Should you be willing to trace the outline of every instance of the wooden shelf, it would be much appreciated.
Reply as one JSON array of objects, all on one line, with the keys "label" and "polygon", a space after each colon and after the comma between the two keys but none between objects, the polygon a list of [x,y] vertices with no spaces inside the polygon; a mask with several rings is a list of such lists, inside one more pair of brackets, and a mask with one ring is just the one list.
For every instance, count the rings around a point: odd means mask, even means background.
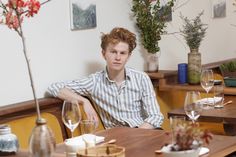
[{"label": "wooden shelf", "polygon": [[[159,88],[160,91],[183,90],[184,91],[197,91],[204,92],[205,90],[199,85],[180,84],[178,84],[177,77],[178,74],[176,70],[160,70],[157,72],[151,72],[153,73],[147,72],[147,73],[151,79],[155,88]],[[219,71],[219,65],[221,65],[223,63],[233,60],[235,60],[236,58],[232,58],[234,59],[229,59],[222,61],[202,65],[202,67],[212,69],[216,72],[218,73]],[[236,88],[232,87],[225,87],[224,92],[225,94],[230,95],[236,95]]]},{"label": "wooden shelf", "polygon": [[[184,84],[170,83],[166,83],[166,79],[162,79],[160,80],[159,81],[159,90],[162,91],[179,90],[192,91],[196,91],[205,92],[205,90],[199,85],[194,85]],[[224,90],[224,94],[231,95],[236,95],[236,88],[230,87],[225,87]]]},{"label": "wooden shelf", "polygon": [[159,70],[159,72],[147,72],[147,73],[151,79],[160,79],[172,76],[176,76],[177,75],[177,71],[171,70]]}]

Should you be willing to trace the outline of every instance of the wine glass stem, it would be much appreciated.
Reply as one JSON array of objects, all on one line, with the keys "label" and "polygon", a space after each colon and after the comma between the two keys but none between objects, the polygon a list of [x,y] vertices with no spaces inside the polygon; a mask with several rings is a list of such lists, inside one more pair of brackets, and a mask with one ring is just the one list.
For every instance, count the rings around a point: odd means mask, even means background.
[{"label": "wine glass stem", "polygon": [[210,106],[209,99],[209,91],[207,91],[207,106]]},{"label": "wine glass stem", "polygon": [[172,129],[172,144],[175,144],[175,136],[174,129]]},{"label": "wine glass stem", "polygon": [[208,96],[208,91],[205,93],[207,93],[206,97],[207,95],[207,106],[209,106],[209,102],[208,98],[209,94]]},{"label": "wine glass stem", "polygon": [[71,131],[71,138],[73,138],[73,131]]}]

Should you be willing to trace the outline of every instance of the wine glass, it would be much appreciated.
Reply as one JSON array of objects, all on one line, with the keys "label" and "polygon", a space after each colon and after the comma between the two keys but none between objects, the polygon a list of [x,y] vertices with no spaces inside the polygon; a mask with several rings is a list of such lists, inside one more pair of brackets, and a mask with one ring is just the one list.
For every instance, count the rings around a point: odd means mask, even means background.
[{"label": "wine glass", "polygon": [[172,136],[172,144],[175,144],[176,140],[176,131],[177,133],[176,129],[177,127],[184,124],[185,122],[185,116],[172,116],[168,119],[170,119],[170,125]]},{"label": "wine glass", "polygon": [[79,106],[77,102],[74,102],[64,101],[62,111],[62,119],[67,128],[69,128],[71,132],[71,137],[73,137],[73,133],[76,127],[78,126],[81,119],[81,114]]},{"label": "wine glass", "polygon": [[190,91],[186,93],[186,95],[184,105],[184,110],[187,116],[191,119],[194,124],[195,122],[199,117],[202,110],[202,105],[200,101],[201,97],[200,98],[200,93],[196,91]]},{"label": "wine glass", "polygon": [[213,71],[210,69],[204,69],[206,70],[202,70],[201,75],[201,83],[202,89],[203,87],[207,94],[207,101],[208,102],[204,103],[204,109],[209,109],[210,105],[211,107],[208,97],[209,97],[208,95],[209,91],[213,88],[214,84],[214,78]]}]

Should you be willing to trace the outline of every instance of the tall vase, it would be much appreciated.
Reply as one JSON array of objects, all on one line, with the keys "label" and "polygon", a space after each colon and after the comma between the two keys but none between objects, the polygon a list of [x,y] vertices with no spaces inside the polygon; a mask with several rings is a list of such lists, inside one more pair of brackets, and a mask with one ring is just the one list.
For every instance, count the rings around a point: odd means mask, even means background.
[{"label": "tall vase", "polygon": [[188,83],[190,84],[194,84],[192,85],[198,84],[200,83],[201,67],[201,55],[198,51],[198,49],[192,49],[188,55]]},{"label": "tall vase", "polygon": [[152,53],[148,53],[147,60],[147,71],[150,72],[157,72],[159,69],[159,59],[161,52],[159,51],[160,52]]},{"label": "tall vase", "polygon": [[29,141],[29,145],[30,157],[51,157],[54,150],[56,146],[55,138],[53,133],[46,123],[46,120],[42,118],[41,118],[36,121],[36,126],[33,130]]}]

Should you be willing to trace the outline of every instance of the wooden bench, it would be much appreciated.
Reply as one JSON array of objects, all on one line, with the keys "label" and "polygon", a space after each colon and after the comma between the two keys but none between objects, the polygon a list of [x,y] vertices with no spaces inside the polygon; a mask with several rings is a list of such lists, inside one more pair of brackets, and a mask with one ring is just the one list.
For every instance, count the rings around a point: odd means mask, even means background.
[{"label": "wooden bench", "polygon": [[[32,131],[35,126],[36,114],[36,109],[34,100],[29,100],[31,101],[28,101],[12,104],[5,106],[0,107],[0,124],[9,124],[11,127],[13,133],[17,135],[20,144],[20,148],[28,148],[28,141]],[[70,137],[70,133],[69,131],[65,126],[62,121],[61,114],[63,102],[62,100],[55,98],[42,98],[37,100],[39,100],[41,115],[41,116],[47,120],[47,124],[52,130],[54,134],[56,139],[56,143],[61,143],[66,139]],[[98,130],[100,130],[104,129],[101,120],[99,125]],[[75,131],[74,135],[80,135],[80,128],[78,127],[79,128]],[[82,108],[81,107],[82,113],[82,119],[85,119],[86,117]]]}]

